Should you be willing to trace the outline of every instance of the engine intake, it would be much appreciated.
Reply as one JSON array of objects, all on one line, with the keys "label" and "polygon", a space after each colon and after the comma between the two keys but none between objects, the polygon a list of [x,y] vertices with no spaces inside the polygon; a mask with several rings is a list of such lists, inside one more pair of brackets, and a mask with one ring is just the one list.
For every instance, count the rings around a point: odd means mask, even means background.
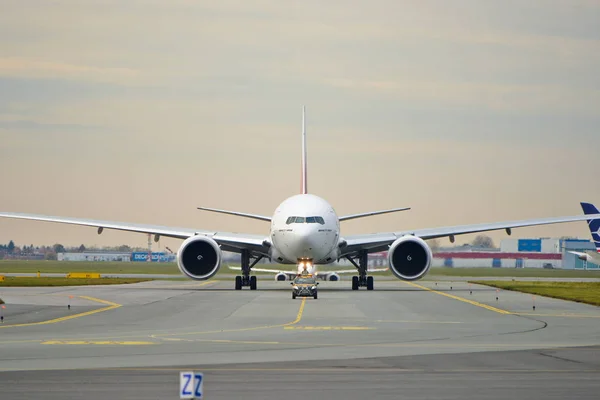
[{"label": "engine intake", "polygon": [[392,273],[401,280],[416,280],[422,278],[429,270],[433,256],[430,248],[423,239],[415,236],[403,236],[392,243],[388,252],[388,260]]},{"label": "engine intake", "polygon": [[183,274],[194,280],[207,280],[216,274],[220,267],[221,263],[221,250],[218,244],[211,238],[203,236],[194,236],[185,240],[182,244],[177,255],[177,261],[179,269]]},{"label": "engine intake", "polygon": [[338,273],[332,272],[327,275],[326,280],[331,281],[339,281],[340,279],[340,277]]},{"label": "engine intake", "polygon": [[276,274],[275,279],[277,281],[286,281],[287,279],[287,275],[285,273],[281,272],[280,272]]}]

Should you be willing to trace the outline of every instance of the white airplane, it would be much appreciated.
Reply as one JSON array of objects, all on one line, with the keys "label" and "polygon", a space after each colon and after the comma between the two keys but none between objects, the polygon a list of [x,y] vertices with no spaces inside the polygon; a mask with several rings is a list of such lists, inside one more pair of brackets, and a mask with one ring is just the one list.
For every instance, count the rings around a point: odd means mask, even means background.
[{"label": "white airplane", "polygon": [[[589,262],[600,265],[600,219],[588,219],[588,224],[592,239],[596,248],[596,252],[591,251],[581,252],[573,251],[569,251],[569,252],[578,256],[578,258],[584,261]],[[594,205],[590,203],[580,202],[581,206],[583,210],[586,215],[591,215],[600,213]]]},{"label": "white airplane", "polygon": [[[277,208],[272,217],[246,213],[199,207],[203,210],[256,219],[271,223],[268,235],[234,233],[86,219],[10,212],[0,212],[1,217],[43,221],[96,227],[100,235],[104,228],[155,235],[155,242],[161,236],[184,239],[177,253],[177,264],[183,275],[195,280],[207,280],[214,276],[221,267],[221,251],[241,253],[241,275],[235,278],[235,290],[247,287],[254,291],[257,286],[256,276],[250,274],[258,261],[264,258],[283,264],[297,264],[300,273],[305,267],[314,273],[314,265],[329,264],[344,258],[350,261],[357,270],[357,275],[352,277],[352,289],[357,291],[361,287],[373,290],[373,276],[368,276],[367,257],[369,253],[388,251],[388,264],[393,275],[402,280],[418,280],[428,273],[432,260],[432,251],[424,240],[448,236],[452,243],[457,235],[504,229],[510,236],[512,228],[579,221],[600,218],[600,214],[536,219],[389,232],[341,236],[340,222],[358,218],[407,210],[409,208],[400,208],[348,215],[338,217],[333,207],[326,200],[307,192],[307,164],[305,110],[303,106],[302,123],[302,158],[301,193],[286,199]],[[338,272],[317,272],[332,280]]]}]

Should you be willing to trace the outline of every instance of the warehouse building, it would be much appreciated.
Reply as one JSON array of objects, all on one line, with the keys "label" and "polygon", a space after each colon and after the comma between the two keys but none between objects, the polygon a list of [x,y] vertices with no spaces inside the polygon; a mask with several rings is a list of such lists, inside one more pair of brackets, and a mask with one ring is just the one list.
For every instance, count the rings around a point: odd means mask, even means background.
[{"label": "warehouse building", "polygon": [[131,253],[127,252],[86,252],[68,253],[57,253],[57,261],[95,261],[118,262],[127,262],[131,261]]}]

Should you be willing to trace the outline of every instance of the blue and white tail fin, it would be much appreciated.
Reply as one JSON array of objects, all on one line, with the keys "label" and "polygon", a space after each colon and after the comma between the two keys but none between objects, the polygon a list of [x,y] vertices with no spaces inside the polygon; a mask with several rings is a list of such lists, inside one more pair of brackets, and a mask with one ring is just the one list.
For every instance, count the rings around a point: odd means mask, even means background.
[{"label": "blue and white tail fin", "polygon": [[305,110],[305,106],[303,106],[302,111],[302,162],[301,166],[302,170],[301,175],[301,194],[307,194],[307,160],[306,137],[306,129]]},{"label": "blue and white tail fin", "polygon": [[[590,220],[587,220],[593,241],[597,251],[600,253],[600,219],[594,219]],[[591,214],[596,214],[600,213],[600,212],[593,204],[581,202],[581,206],[583,210],[584,214],[588,215]]]}]

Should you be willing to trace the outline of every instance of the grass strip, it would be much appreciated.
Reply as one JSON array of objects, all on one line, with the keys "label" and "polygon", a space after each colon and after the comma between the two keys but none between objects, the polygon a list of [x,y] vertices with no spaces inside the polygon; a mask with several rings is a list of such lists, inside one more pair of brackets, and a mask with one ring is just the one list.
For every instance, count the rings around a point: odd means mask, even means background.
[{"label": "grass strip", "polygon": [[151,280],[153,279],[129,278],[109,278],[87,279],[44,277],[5,277],[4,281],[0,282],[0,287],[40,287],[63,286],[105,285],[118,284],[126,284],[137,283]]},{"label": "grass strip", "polygon": [[181,275],[176,263],[123,262],[80,261],[82,262],[68,261],[23,260],[0,260],[0,276],[2,272],[9,273],[35,273],[39,272],[44,273],[94,272],[99,272],[103,274],[166,274]]},{"label": "grass strip", "polygon": [[471,283],[490,286],[506,290],[516,291],[560,299],[600,306],[600,282],[559,282],[513,281],[468,281]]},{"label": "grass strip", "polygon": [[600,278],[600,271],[594,270],[566,270],[554,269],[532,268],[492,268],[488,267],[484,268],[438,268],[431,269],[428,275],[450,276],[471,277],[537,277],[560,278]]},{"label": "grass strip", "polygon": [[[0,274],[5,273],[57,273],[82,272],[97,272],[103,274],[168,274],[177,277],[182,275],[175,263],[120,262],[88,262],[29,260],[0,260]],[[538,277],[561,278],[600,278],[600,270],[568,270],[533,268],[492,268],[488,267],[476,268],[459,268],[435,267],[430,270],[427,276],[488,277]],[[297,271],[293,265],[259,264],[255,268],[265,268],[284,271]],[[352,266],[341,266],[319,265],[318,271],[331,271],[352,269]],[[239,271],[229,269],[227,264],[223,264],[217,274],[223,274],[238,275]],[[370,272],[369,275],[380,276],[392,276],[390,271],[384,272]],[[257,275],[274,275],[271,273],[252,272]]]}]

